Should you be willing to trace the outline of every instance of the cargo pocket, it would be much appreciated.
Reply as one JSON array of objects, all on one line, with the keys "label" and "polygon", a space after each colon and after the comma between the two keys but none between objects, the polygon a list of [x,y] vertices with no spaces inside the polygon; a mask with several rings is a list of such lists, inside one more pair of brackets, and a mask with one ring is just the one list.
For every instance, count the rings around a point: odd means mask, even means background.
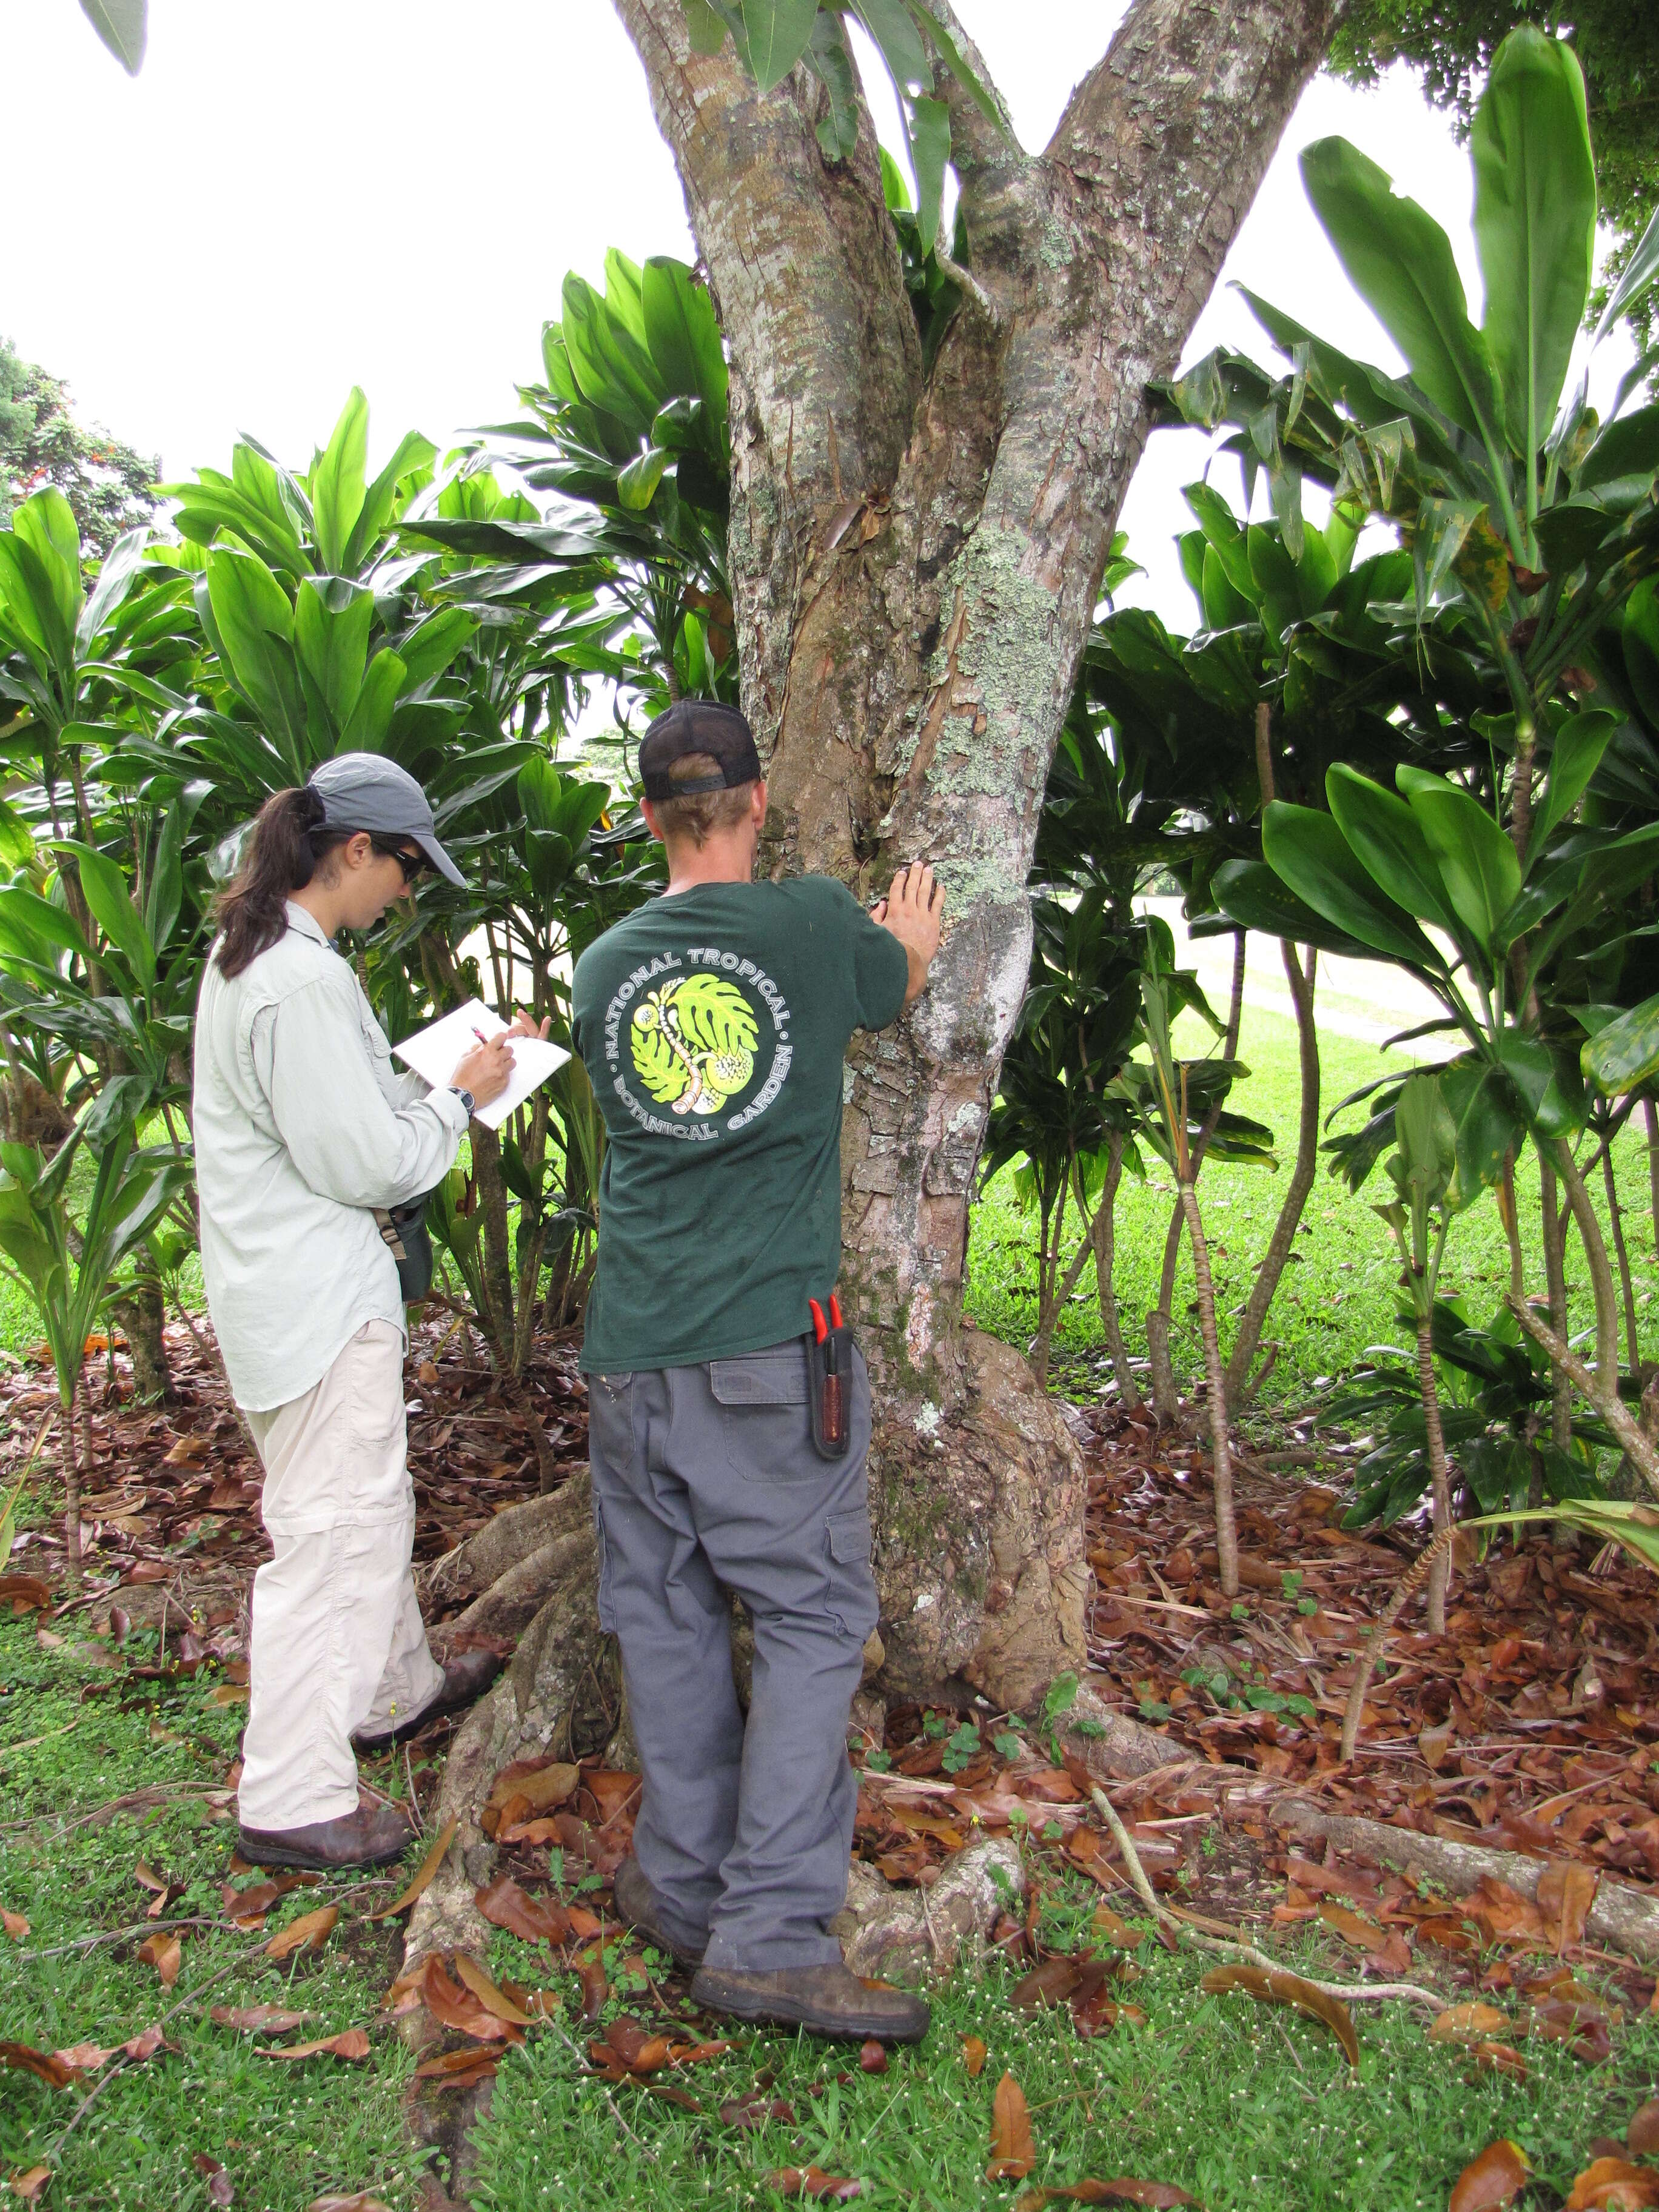
[{"label": "cargo pocket", "polygon": [[858,1507],[829,1515],[825,1522],[830,1606],[834,1616],[848,1637],[862,1644],[878,1624],[879,1610],[872,1568],[872,1530],[867,1508]]},{"label": "cargo pocket", "polygon": [[603,1510],[596,1491],[591,1495],[597,1552],[597,1608],[599,1625],[603,1632],[612,1634],[617,1632],[614,1606],[611,1557],[606,1537]]},{"label": "cargo pocket", "polygon": [[710,1362],[708,1370],[711,1393],[718,1407],[720,1431],[732,1468],[744,1480],[761,1483],[823,1480],[823,1465],[812,1446],[808,1399],[808,1367],[805,1346],[799,1339],[743,1357]]}]

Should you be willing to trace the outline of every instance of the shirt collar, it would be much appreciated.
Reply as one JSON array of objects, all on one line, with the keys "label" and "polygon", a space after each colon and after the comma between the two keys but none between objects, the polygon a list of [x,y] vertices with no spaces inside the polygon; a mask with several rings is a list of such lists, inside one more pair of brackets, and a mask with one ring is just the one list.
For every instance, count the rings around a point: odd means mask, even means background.
[{"label": "shirt collar", "polygon": [[329,940],[316,919],[303,907],[291,900],[286,902],[286,916],[289,927],[319,944],[328,945]]}]

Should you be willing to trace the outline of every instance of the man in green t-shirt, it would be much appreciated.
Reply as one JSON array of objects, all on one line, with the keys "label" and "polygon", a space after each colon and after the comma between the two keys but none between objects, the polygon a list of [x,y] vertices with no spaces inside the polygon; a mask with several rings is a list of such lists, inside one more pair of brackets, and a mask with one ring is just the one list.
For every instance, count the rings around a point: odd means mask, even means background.
[{"label": "man in green t-shirt", "polygon": [[[684,701],[655,720],[639,748],[646,821],[667,849],[668,891],[601,937],[576,963],[572,1028],[606,1121],[598,1263],[584,1338],[602,1626],[617,1632],[644,1784],[633,1852],[615,1877],[617,1910],[651,1940],[697,1969],[692,1995],[712,2010],[859,2039],[917,2040],[930,2018],[921,2000],[858,1980],[826,1926],[843,1904],[856,1796],[845,1730],[876,1619],[866,1464],[871,1431],[869,1380],[856,1347],[838,1339],[844,1434],[839,1452],[813,1355],[814,1302],[827,1314],[841,1264],[840,1136],[845,1049],[855,1028],[884,1028],[920,994],[939,941],[943,896],[925,865],[903,869],[871,915],[831,878],[750,880],[767,795],[749,725],[733,708]],[[745,1720],[732,1680],[729,1592],[741,1598],[754,1628],[753,1685]]]}]

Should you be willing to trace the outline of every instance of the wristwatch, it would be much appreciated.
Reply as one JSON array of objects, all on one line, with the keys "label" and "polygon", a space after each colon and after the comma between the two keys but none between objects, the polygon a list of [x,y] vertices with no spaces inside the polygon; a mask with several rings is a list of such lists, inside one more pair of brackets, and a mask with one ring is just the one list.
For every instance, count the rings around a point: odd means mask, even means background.
[{"label": "wristwatch", "polygon": [[459,1085],[453,1085],[449,1087],[459,1097],[465,1109],[469,1121],[476,1111],[476,1102],[471,1091]]}]

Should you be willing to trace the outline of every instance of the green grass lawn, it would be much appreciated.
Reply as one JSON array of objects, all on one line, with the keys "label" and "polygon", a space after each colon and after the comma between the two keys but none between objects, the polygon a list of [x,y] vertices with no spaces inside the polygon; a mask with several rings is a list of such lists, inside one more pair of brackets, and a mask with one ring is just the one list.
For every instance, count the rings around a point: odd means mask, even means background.
[{"label": "green grass lawn", "polygon": [[[400,2212],[415,2203],[417,2160],[404,2128],[399,2100],[411,2063],[395,2035],[372,2024],[401,1955],[401,1924],[364,1925],[357,1899],[379,1905],[396,1893],[378,1883],[297,1889],[276,1905],[264,1935],[239,1932],[227,1923],[220,1894],[235,1844],[234,1822],[216,1818],[204,1792],[222,1780],[246,1707],[211,1703],[216,1670],[177,1683],[139,1684],[77,1655],[85,1633],[71,1615],[58,1621],[65,1644],[43,1649],[32,1620],[0,1616],[0,1904],[30,1923],[23,1937],[0,1936],[0,2033],[47,2052],[87,2041],[112,2047],[164,2019],[168,2047],[147,2061],[82,2076],[82,2085],[57,2090],[22,2071],[0,2071],[0,2183],[42,2163],[55,2170],[43,2202],[48,2212],[208,2211],[210,2176],[193,2163],[198,2154],[226,2167],[238,2207],[299,2212],[321,2193],[372,2188]],[[134,1875],[140,1862],[181,1888],[165,1917],[208,1923],[182,1930],[182,1967],[171,1990],[135,1954],[152,1898]],[[325,2036],[357,2025],[372,2028],[374,2054],[363,2066],[325,2057],[291,2063],[256,2055],[257,2045]],[[322,1952],[276,1965],[263,1948],[282,1923],[325,1901],[341,1904],[341,1917]],[[316,2013],[315,2023],[286,2038],[241,2034],[211,2022],[210,2007],[276,2003]],[[166,1790],[161,1803],[96,1822],[86,1818],[128,1792]],[[144,1656],[154,1636],[133,1639]]]},{"label": "green grass lawn", "polygon": [[[1396,1343],[1397,1261],[1388,1231],[1370,1208],[1389,1188],[1381,1168],[1356,1197],[1322,1164],[1266,1333],[1283,1346],[1265,1396],[1278,1404],[1299,1402],[1380,1342]],[[1236,1109],[1273,1127],[1282,1161],[1276,1171],[1214,1162],[1205,1166],[1199,1183],[1222,1319],[1223,1352],[1277,1216],[1295,1147],[1299,1085],[1294,1024],[1278,1014],[1246,1010],[1240,1048],[1251,1073],[1232,1095]],[[1012,1170],[1003,1171],[973,1211],[966,1308],[980,1325],[1023,1348],[1036,1333],[1036,1219],[1016,1203]],[[1155,1303],[1175,1186],[1167,1170],[1154,1158],[1145,1184],[1126,1179],[1118,1200],[1116,1284],[1122,1329],[1133,1358],[1145,1352],[1144,1315]],[[1477,1320],[1489,1319],[1508,1285],[1508,1252],[1494,1201],[1488,1194],[1454,1225],[1442,1278],[1443,1294],[1464,1293]],[[1638,1122],[1615,1144],[1615,1167],[1645,1352],[1659,1344],[1652,1295],[1658,1280],[1644,1141]],[[1107,1367],[1091,1264],[1087,1264],[1055,1334],[1054,1379],[1079,1395],[1097,1391]],[[1406,1056],[1327,1033],[1322,1041],[1322,1115],[1360,1085],[1410,1065]],[[1196,1379],[1201,1361],[1189,1249],[1183,1238],[1174,1303],[1173,1356],[1180,1378]],[[1529,1150],[1516,1173],[1529,1286],[1542,1289],[1537,1161]],[[1574,1329],[1593,1324],[1587,1270],[1576,1237],[1570,1240],[1566,1270]],[[1182,1049],[1200,1052],[1208,1035],[1195,1024],[1177,1033]],[[1599,1174],[1592,1192],[1606,1223]],[[1358,1126],[1357,1109],[1340,1126]]]}]

